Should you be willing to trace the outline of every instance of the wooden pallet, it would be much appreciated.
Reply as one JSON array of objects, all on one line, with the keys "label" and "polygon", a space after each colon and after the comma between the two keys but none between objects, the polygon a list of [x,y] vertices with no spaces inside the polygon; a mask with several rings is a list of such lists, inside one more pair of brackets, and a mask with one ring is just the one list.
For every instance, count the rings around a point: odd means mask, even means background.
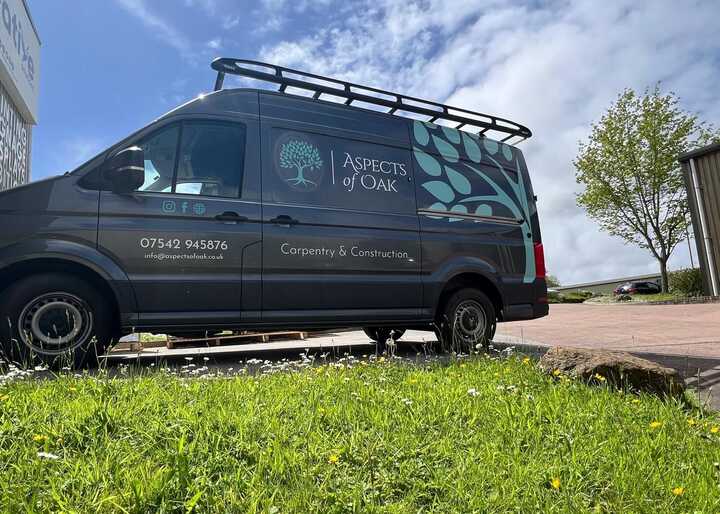
[{"label": "wooden pallet", "polygon": [[182,338],[168,337],[166,345],[168,349],[173,349],[179,345],[200,346],[218,346],[229,343],[262,342],[268,342],[271,340],[294,339],[306,340],[308,332],[288,331],[284,332],[255,332],[232,335],[218,336],[214,336],[206,338],[196,338],[188,339]]}]

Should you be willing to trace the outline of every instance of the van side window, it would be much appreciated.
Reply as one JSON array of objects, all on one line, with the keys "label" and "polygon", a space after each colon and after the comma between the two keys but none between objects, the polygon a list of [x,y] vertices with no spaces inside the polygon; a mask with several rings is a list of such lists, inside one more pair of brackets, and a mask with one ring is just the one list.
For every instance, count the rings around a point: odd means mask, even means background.
[{"label": "van side window", "polygon": [[188,122],[183,125],[182,138],[174,190],[176,193],[233,198],[239,197],[243,174],[245,151],[245,129],[244,125],[206,122]]},{"label": "van side window", "polygon": [[243,174],[245,151],[245,126],[241,124],[190,121],[164,128],[136,144],[143,149],[145,156],[145,181],[138,191],[148,192],[185,194],[232,198],[237,198],[240,192]]},{"label": "van side window", "polygon": [[269,202],[402,214],[414,214],[416,210],[410,151],[402,148],[299,131],[277,128],[270,129],[270,154],[263,178],[264,201]]},{"label": "van side window", "polygon": [[172,187],[180,125],[174,125],[156,132],[146,139],[138,143],[139,147],[143,149],[145,162],[145,181],[138,191],[153,191],[157,192],[170,191]]}]

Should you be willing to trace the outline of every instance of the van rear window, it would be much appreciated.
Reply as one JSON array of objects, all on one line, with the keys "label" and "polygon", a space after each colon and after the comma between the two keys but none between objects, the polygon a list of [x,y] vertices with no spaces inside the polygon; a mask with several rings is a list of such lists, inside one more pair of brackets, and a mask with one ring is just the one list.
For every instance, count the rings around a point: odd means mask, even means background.
[{"label": "van rear window", "polygon": [[306,132],[274,128],[271,132],[270,144],[271,160],[263,177],[263,188],[265,201],[357,210],[406,214],[414,214],[416,209],[410,152],[406,149]]}]

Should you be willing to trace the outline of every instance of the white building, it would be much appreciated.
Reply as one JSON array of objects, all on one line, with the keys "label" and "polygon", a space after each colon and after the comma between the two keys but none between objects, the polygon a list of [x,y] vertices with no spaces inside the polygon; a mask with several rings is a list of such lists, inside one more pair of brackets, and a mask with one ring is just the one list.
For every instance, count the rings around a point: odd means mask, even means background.
[{"label": "white building", "polygon": [[28,182],[30,177],[30,159],[32,132],[32,126],[37,123],[40,61],[40,41],[25,0],[0,0],[0,190],[11,188]]}]

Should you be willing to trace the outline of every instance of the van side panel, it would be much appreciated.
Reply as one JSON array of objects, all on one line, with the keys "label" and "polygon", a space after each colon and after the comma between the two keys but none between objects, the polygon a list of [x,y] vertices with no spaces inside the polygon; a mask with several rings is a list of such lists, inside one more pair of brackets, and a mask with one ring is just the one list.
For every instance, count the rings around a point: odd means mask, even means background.
[{"label": "van side panel", "polygon": [[[263,152],[263,321],[294,322],[318,321],[351,322],[417,320],[421,303],[419,231],[407,130],[404,121],[346,107],[264,92],[260,97]],[[287,223],[277,222],[284,217],[291,221]]]},{"label": "van side panel", "polygon": [[[423,279],[426,307],[433,309],[446,279],[446,269],[466,270],[471,262],[477,263],[470,272],[478,273],[495,285],[500,295],[503,306],[502,318],[534,317],[534,305],[538,298],[533,244],[541,241],[535,204],[524,159],[517,148],[486,138],[429,123],[413,121],[410,125],[416,179],[416,187],[423,253]],[[455,266],[451,262],[463,263]]]}]

